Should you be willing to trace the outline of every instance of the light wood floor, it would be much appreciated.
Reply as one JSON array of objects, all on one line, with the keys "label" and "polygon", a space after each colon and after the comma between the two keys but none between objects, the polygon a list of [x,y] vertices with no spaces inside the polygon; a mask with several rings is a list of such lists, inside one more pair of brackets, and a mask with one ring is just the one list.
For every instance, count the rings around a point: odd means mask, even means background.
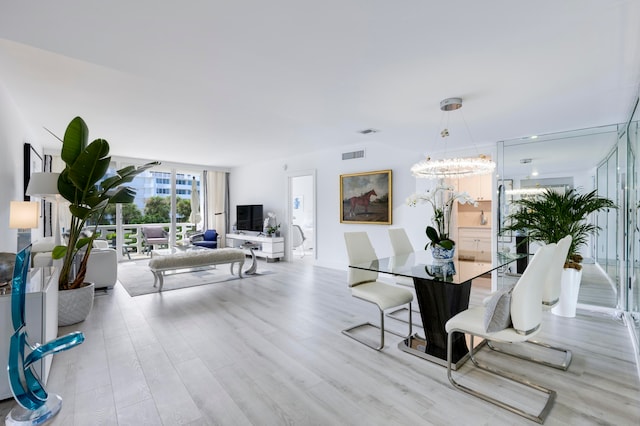
[{"label": "light wood floor", "polygon": [[[258,265],[275,273],[242,282],[235,281],[131,298],[119,285],[109,294],[97,294],[92,315],[77,328],[86,334],[85,344],[55,356],[48,389],[64,397],[63,409],[51,424],[58,425],[428,425],[508,425],[533,423],[451,388],[444,368],[402,352],[396,346],[400,338],[388,334],[385,350],[378,353],[342,335],[339,330],[364,319],[377,320],[377,308],[351,297],[346,284],[346,272],[314,267],[305,262]],[[556,390],[559,394],[546,425],[637,425],[640,418],[640,387],[628,331],[617,319],[580,310],[576,318],[566,320],[546,312],[540,340],[563,345],[574,351],[574,361],[566,373],[481,349],[481,359],[500,368],[520,372],[531,380]],[[479,381],[511,399],[511,392],[482,377]],[[14,403],[10,400],[0,403],[0,414],[3,418]],[[479,286],[474,289],[473,304],[488,290]],[[403,323],[388,319],[388,327],[404,331]],[[474,380],[467,364],[459,372]]]}]

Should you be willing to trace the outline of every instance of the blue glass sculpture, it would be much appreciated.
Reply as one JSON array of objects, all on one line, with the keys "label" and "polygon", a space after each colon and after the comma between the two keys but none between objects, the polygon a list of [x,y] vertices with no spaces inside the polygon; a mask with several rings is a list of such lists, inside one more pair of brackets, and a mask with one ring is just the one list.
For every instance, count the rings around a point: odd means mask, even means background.
[{"label": "blue glass sculpture", "polygon": [[42,424],[53,417],[60,411],[62,404],[62,398],[55,394],[48,394],[33,369],[33,364],[48,355],[69,349],[80,344],[85,340],[82,332],[74,332],[58,338],[44,344],[31,345],[26,331],[25,312],[26,289],[30,262],[31,246],[28,246],[17,253],[12,282],[11,315],[14,332],[10,341],[10,349],[8,363],[8,374],[9,382],[13,395],[19,406],[13,408],[6,418],[6,425],[37,425]]}]

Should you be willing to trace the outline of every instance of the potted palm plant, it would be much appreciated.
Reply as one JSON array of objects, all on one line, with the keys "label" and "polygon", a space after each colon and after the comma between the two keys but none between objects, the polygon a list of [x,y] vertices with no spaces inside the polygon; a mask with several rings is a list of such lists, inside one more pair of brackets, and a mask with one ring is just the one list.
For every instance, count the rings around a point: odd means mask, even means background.
[{"label": "potted palm plant", "polygon": [[595,235],[600,231],[600,227],[587,221],[589,214],[605,209],[618,208],[611,200],[598,196],[596,189],[584,195],[573,188],[563,193],[559,193],[548,189],[539,195],[529,198],[524,198],[514,202],[515,211],[507,216],[507,223],[502,232],[516,231],[523,232],[525,237],[524,241],[537,241],[547,244],[556,243],[566,235],[571,235],[572,240],[564,267],[562,287],[560,303],[551,311],[562,316],[575,316],[575,310],[582,271],[582,257],[579,253],[579,249],[587,244],[589,236]]},{"label": "potted palm plant", "polygon": [[[111,161],[108,142],[103,139],[97,139],[88,144],[88,127],[82,118],[76,117],[68,124],[63,140],[53,135],[62,142],[61,158],[66,165],[58,180],[58,190],[61,196],[70,203],[71,223],[68,230],[67,244],[55,247],[52,254],[53,259],[62,259],[58,284],[60,292],[59,299],[59,325],[67,325],[84,320],[91,310],[93,299],[93,286],[84,284],[89,257],[91,253],[93,240],[99,235],[95,232],[108,204],[133,202],[136,193],[133,188],[121,185],[132,181],[135,176],[160,163],[151,162],[141,166],[128,166],[116,171],[115,175],[105,178]],[[85,288],[91,287],[82,298],[91,304],[81,311],[87,311],[83,318],[81,312],[65,313],[65,302],[71,295],[73,290]],[[78,254],[82,257],[75,272],[74,268]],[[87,223],[93,225],[87,230]]]}]

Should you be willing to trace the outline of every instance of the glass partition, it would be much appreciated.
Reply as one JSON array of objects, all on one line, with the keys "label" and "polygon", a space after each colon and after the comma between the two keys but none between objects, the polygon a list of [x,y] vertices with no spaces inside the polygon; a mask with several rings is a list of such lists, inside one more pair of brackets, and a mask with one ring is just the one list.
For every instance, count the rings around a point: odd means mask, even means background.
[{"label": "glass partition", "polygon": [[627,275],[626,286],[627,290],[626,309],[629,313],[628,317],[632,322],[632,328],[636,342],[636,348],[640,347],[640,301],[640,187],[638,180],[638,172],[640,168],[640,159],[637,155],[640,151],[640,138],[638,121],[640,114],[636,106],[636,111],[632,121],[627,129],[628,144],[627,149],[627,177],[626,181],[627,187],[627,220],[626,244],[627,250]]},{"label": "glass partition", "polygon": [[[574,187],[581,193],[587,193],[597,188],[602,194],[617,203],[618,199],[616,191],[618,179],[617,164],[618,125],[611,125],[504,141],[498,144],[499,174],[497,187],[506,189],[500,201],[500,226],[504,225],[508,215],[513,208],[513,202],[545,188],[561,191]],[[588,219],[602,228],[598,239],[593,238],[579,251],[584,258],[584,271],[578,302],[582,304],[594,305],[614,309],[618,307],[620,298],[617,263],[619,258],[617,251],[620,246],[617,236],[618,213],[615,209],[610,212],[604,212]],[[498,237],[498,250],[516,252],[516,239]],[[535,244],[530,250],[535,250]]]},{"label": "glass partition", "polygon": [[[596,213],[596,225],[602,229],[595,237],[596,244],[595,257],[597,264],[606,272],[606,276],[610,285],[613,289],[621,289],[619,271],[621,254],[618,250],[619,235],[618,218],[622,212],[615,209],[608,209]],[[620,206],[619,185],[618,149],[617,144],[597,168],[597,191],[599,196],[608,198],[613,201],[616,205]],[[622,307],[620,303],[620,296],[617,291],[613,295],[608,292],[602,292],[591,304],[607,307]]]}]

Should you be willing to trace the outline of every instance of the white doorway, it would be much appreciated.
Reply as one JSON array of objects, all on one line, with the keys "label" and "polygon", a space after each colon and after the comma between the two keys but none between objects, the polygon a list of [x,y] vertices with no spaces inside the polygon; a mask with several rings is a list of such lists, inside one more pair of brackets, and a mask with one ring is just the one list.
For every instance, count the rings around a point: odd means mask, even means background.
[{"label": "white doorway", "polygon": [[315,171],[296,172],[289,174],[288,197],[288,217],[290,218],[288,226],[288,250],[287,257],[289,261],[298,261],[302,260],[313,261],[316,257],[316,207],[315,203],[316,199],[315,190]]}]

